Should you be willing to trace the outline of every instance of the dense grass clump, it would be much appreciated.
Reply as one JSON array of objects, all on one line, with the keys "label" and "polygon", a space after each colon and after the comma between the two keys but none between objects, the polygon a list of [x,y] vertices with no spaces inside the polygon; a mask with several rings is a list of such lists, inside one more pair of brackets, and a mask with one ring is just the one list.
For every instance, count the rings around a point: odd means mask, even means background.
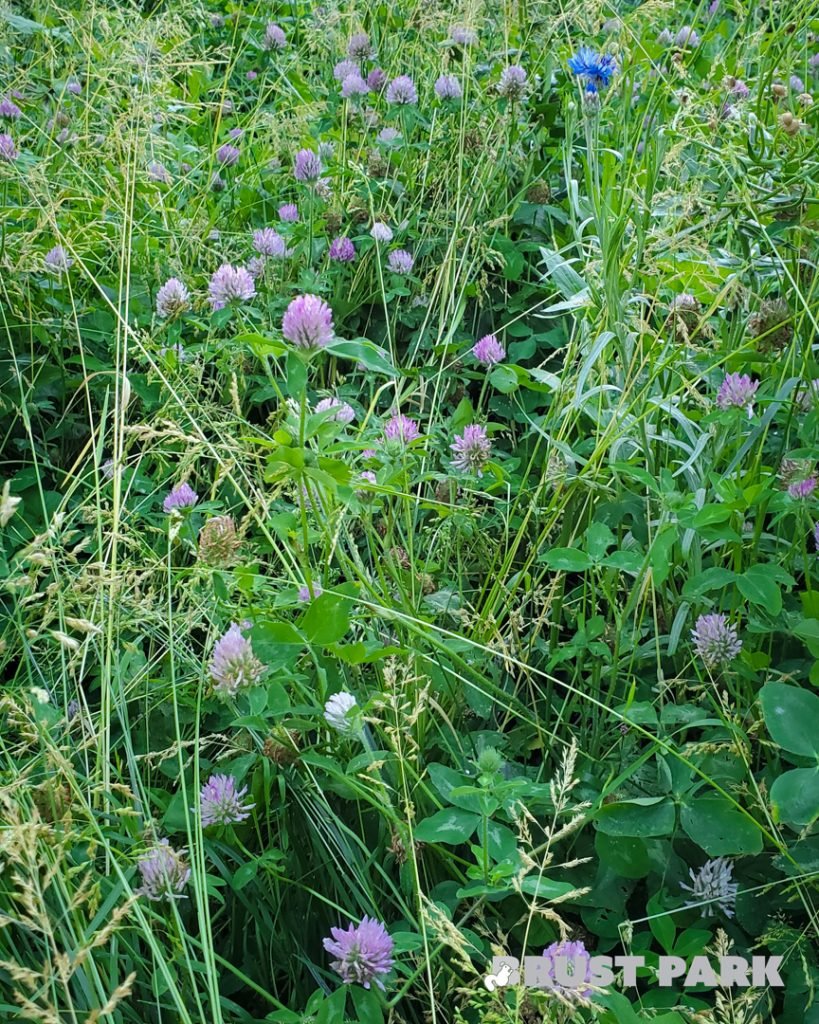
[{"label": "dense grass clump", "polygon": [[[41,2],[0,8],[0,433],[3,449],[0,549],[0,1019],[60,1024],[298,1024],[529,1024],[594,1020],[607,1024],[819,1024],[819,563],[819,371],[817,307],[819,1],[444,3]],[[783,985],[658,984],[659,957],[780,956]],[[555,982],[565,955],[583,971],[578,987],[528,989],[513,976],[484,985],[493,956],[540,956]],[[642,957],[644,966],[601,987],[585,972],[589,955]]]}]

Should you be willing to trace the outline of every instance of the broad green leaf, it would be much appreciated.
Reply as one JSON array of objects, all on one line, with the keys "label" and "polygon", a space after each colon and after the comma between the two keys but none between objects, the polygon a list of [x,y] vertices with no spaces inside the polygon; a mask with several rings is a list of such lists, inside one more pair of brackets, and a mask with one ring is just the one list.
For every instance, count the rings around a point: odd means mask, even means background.
[{"label": "broad green leaf", "polygon": [[349,628],[351,600],[347,595],[326,592],[321,594],[311,602],[299,623],[300,628],[309,643],[324,645],[334,644],[341,640]]},{"label": "broad green leaf", "polygon": [[777,818],[798,829],[811,824],[819,817],[819,767],[813,768],[800,768],[788,771],[776,779],[771,788],[770,796]]},{"label": "broad green leaf", "polygon": [[543,555],[543,560],[549,567],[559,571],[572,572],[581,572],[590,568],[593,564],[592,559],[588,553],[574,548],[552,548]]},{"label": "broad green leaf", "polygon": [[333,355],[355,360],[369,370],[391,377],[396,376],[396,370],[388,360],[387,355],[372,342],[363,338],[351,340],[338,339],[331,342],[324,351],[330,351]]},{"label": "broad green leaf", "polygon": [[671,801],[660,797],[642,798],[605,805],[594,814],[597,830],[611,836],[622,836],[645,837],[669,835],[673,830],[676,818],[675,807]]},{"label": "broad green leaf", "polygon": [[819,757],[819,696],[808,690],[776,682],[765,684],[760,692],[760,701],[766,726],[773,740],[784,749],[792,753],[808,757]]},{"label": "broad green leaf", "polygon": [[520,885],[522,891],[539,899],[550,901],[564,896],[577,887],[570,883],[555,880],[542,876],[538,877],[535,873],[524,878]]},{"label": "broad green leaf", "polygon": [[595,833],[595,846],[599,859],[623,878],[636,879],[645,877],[652,868],[645,843],[639,837],[609,835],[599,830]]},{"label": "broad green leaf", "polygon": [[350,985],[350,991],[355,1009],[358,1024],[383,1024],[383,1011],[380,998],[375,988],[365,989],[359,985]]},{"label": "broad green leaf", "polygon": [[708,794],[681,808],[681,824],[687,835],[711,857],[729,856],[760,853],[763,847],[762,831],[755,823],[736,810],[728,800],[718,794]]},{"label": "broad green leaf", "polygon": [[438,812],[430,817],[425,819],[418,824],[415,830],[414,836],[418,841],[443,843],[457,845],[467,840],[473,835],[481,820],[480,815],[458,808],[449,808]]},{"label": "broad green leaf", "polygon": [[779,587],[765,565],[760,564],[751,567],[744,573],[736,578],[737,587],[746,599],[753,603],[763,607],[772,614],[778,614],[782,608],[782,597]]}]

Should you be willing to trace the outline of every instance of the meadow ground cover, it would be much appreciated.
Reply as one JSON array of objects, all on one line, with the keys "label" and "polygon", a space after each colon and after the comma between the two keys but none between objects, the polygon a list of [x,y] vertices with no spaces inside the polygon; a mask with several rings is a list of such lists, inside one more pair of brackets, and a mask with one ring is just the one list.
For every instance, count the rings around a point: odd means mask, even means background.
[{"label": "meadow ground cover", "polygon": [[[440,2],[41,2],[0,6],[0,436],[2,440],[0,710],[0,1019],[60,1024],[298,1024],[529,1024],[596,1020],[606,1024],[818,1024],[819,809],[819,361],[817,343],[819,0]],[[780,956],[784,986],[658,985],[660,956]],[[584,984],[543,990],[482,983],[494,955],[543,956],[558,983],[560,956],[571,955]],[[590,954],[644,957],[634,984],[586,985]]]}]

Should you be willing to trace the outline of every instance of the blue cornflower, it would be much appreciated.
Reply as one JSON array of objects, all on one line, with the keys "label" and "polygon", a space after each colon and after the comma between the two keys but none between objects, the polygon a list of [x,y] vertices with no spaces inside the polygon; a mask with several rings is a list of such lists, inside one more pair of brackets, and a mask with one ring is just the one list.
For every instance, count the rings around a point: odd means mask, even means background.
[{"label": "blue cornflower", "polygon": [[568,65],[571,71],[584,81],[589,91],[595,91],[599,86],[606,87],[617,70],[617,66],[614,56],[607,54],[599,53],[586,46],[581,46],[578,50],[568,61]]}]

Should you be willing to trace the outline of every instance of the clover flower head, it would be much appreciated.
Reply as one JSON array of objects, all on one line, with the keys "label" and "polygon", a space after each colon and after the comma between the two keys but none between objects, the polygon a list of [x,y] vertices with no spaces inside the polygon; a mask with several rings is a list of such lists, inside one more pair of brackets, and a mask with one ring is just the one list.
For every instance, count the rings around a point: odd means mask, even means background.
[{"label": "clover flower head", "polygon": [[716,399],[716,406],[723,410],[733,407],[746,409],[749,417],[753,416],[753,399],[759,387],[759,381],[753,381],[747,374],[729,373],[724,379],[719,389]]},{"label": "clover flower head", "polygon": [[74,265],[74,261],[61,245],[56,245],[44,256],[44,264],[47,270],[54,274],[60,275],[68,271]]},{"label": "clover flower head", "polygon": [[377,220],[372,226],[370,232],[371,236],[378,242],[383,243],[389,243],[393,237],[393,233],[390,227],[385,223]]},{"label": "clover flower head", "polygon": [[442,100],[459,100],[462,96],[462,89],[459,81],[455,76],[443,74],[435,82],[434,90],[438,98]]},{"label": "clover flower head", "polygon": [[464,47],[471,46],[477,43],[478,39],[478,35],[476,31],[469,27],[459,25],[450,27],[449,38],[453,44]]},{"label": "clover flower head", "polygon": [[507,66],[502,72],[497,86],[498,92],[502,97],[512,100],[519,99],[523,94],[525,90],[527,81],[527,74],[524,68],[519,65],[512,64]]},{"label": "clover flower head", "polygon": [[420,437],[420,431],[416,421],[399,413],[395,413],[384,426],[384,437],[387,442],[395,442],[405,446]]},{"label": "clover flower head", "polygon": [[297,205],[292,203],[288,203],[278,207],[278,215],[281,221],[285,223],[294,223],[299,221],[299,213]]},{"label": "clover flower head", "polygon": [[253,231],[253,246],[257,253],[264,257],[283,258],[287,255],[287,248],[285,240],[281,235],[272,228],[268,227]]},{"label": "clover flower head", "polygon": [[249,817],[254,804],[243,804],[242,799],[247,793],[247,787],[238,788],[235,779],[231,776],[215,774],[201,787],[199,804],[202,827],[204,828],[214,825],[231,825],[240,823]]},{"label": "clover flower head", "polygon": [[683,26],[677,33],[674,40],[676,47],[683,49],[688,48],[695,49],[700,45],[701,39],[699,35],[693,27],[689,26]]},{"label": "clover flower head", "polygon": [[12,136],[7,133],[0,133],[0,159],[10,162],[14,161],[18,158],[19,154]]},{"label": "clover flower head", "polygon": [[22,116],[22,112],[20,108],[9,96],[5,96],[0,102],[0,117],[16,120]]},{"label": "clover flower head", "polygon": [[298,151],[294,159],[294,175],[296,180],[304,182],[313,182],[317,181],[321,174],[321,162],[317,153],[310,149],[305,148]]},{"label": "clover flower head", "polygon": [[372,56],[372,48],[369,37],[366,32],[358,32],[353,35],[348,42],[347,51],[348,57],[352,60],[356,61],[365,60]]},{"label": "clover flower head", "polygon": [[339,262],[353,262],[356,258],[356,252],[354,244],[348,237],[340,237],[333,240],[328,251],[328,255],[331,260]]},{"label": "clover flower head", "polygon": [[350,99],[356,96],[367,95],[370,91],[367,81],[357,72],[353,72],[345,77],[342,83],[341,90],[341,96],[345,99]]},{"label": "clover flower head", "polygon": [[365,916],[357,926],[350,924],[346,930],[331,927],[331,936],[323,940],[325,950],[337,958],[330,965],[339,974],[345,984],[358,983],[368,990],[373,982],[380,988],[385,988],[379,977],[389,973],[393,965],[394,942],[381,922]]},{"label": "clover flower head", "polygon": [[240,626],[234,622],[214,647],[210,668],[210,673],[215,693],[223,697],[234,696],[239,690],[255,685],[264,673],[265,667],[255,656],[250,641],[244,637]]},{"label": "clover flower head", "polygon": [[286,339],[299,348],[307,350],[323,348],[332,340],[334,333],[332,311],[325,301],[316,295],[308,294],[298,296],[291,301],[285,312],[282,323],[282,333]]},{"label": "clover flower head", "polygon": [[268,51],[276,50],[280,50],[286,47],[287,43],[285,32],[277,23],[267,23],[262,44],[263,48]]},{"label": "clover flower head", "polygon": [[412,79],[408,76],[404,75],[400,75],[393,79],[388,85],[386,95],[387,102],[392,105],[415,105],[418,101],[418,96],[416,88]]},{"label": "clover flower head", "polygon": [[494,334],[488,334],[479,339],[472,348],[472,354],[478,362],[488,367],[490,367],[503,361],[506,355],[504,347]]},{"label": "clover flower head", "polygon": [[414,263],[414,258],[408,251],[401,249],[397,249],[390,252],[387,260],[389,268],[392,272],[401,275],[407,275],[411,273]]},{"label": "clover flower head", "polygon": [[463,472],[469,472],[481,476],[485,466],[491,456],[491,442],[488,437],[485,428],[479,425],[474,424],[466,426],[461,435],[456,435],[450,447],[455,456],[452,461],[453,468]]},{"label": "clover flower head", "polygon": [[721,613],[703,614],[698,618],[691,635],[695,650],[707,668],[711,669],[729,664],[741,651],[742,645],[736,625],[728,622],[727,616]]},{"label": "clover flower head", "polygon": [[355,718],[358,706],[355,697],[348,692],[342,691],[329,698],[325,705],[324,718],[330,726],[339,732],[347,734],[353,732],[356,726]]},{"label": "clover flower head", "polygon": [[198,501],[198,495],[190,486],[187,482],[183,482],[175,487],[168,493],[163,502],[163,509],[165,513],[170,513],[174,510],[178,510],[192,507],[196,505]]},{"label": "clover flower head", "polygon": [[685,908],[699,908],[703,917],[715,916],[716,909],[720,910],[729,918],[734,916],[738,885],[732,881],[733,863],[724,857],[708,860],[697,872],[690,868],[689,875],[693,884],[680,883],[681,888],[693,894],[694,899],[685,904]]},{"label": "clover flower head", "polygon": [[240,150],[229,143],[225,143],[216,150],[216,159],[219,164],[225,167],[233,166],[238,163],[240,156]]},{"label": "clover flower head", "polygon": [[254,297],[256,293],[255,284],[251,275],[245,268],[223,263],[213,275],[209,285],[209,294],[211,305],[214,311],[219,310],[233,302],[244,302]]},{"label": "clover flower head", "polygon": [[384,88],[387,82],[386,73],[380,68],[374,68],[368,74],[366,80],[369,91],[373,93],[380,93]]},{"label": "clover flower head", "polygon": [[352,423],[355,419],[355,410],[348,404],[335,397],[330,396],[322,399],[315,406],[315,413],[319,414],[335,410],[334,414],[327,417],[328,420],[344,424]]},{"label": "clover flower head", "polygon": [[190,877],[190,869],[184,859],[184,852],[177,852],[170,845],[168,839],[161,839],[148,854],[139,860],[138,867],[143,884],[137,892],[153,901],[184,898],[183,891]]},{"label": "clover flower head", "polygon": [[553,989],[566,998],[590,998],[593,993],[593,989],[583,986],[592,979],[591,955],[582,941],[565,941],[555,942],[543,950],[543,957],[548,960],[547,973],[552,982]]},{"label": "clover flower head", "polygon": [[161,318],[165,319],[177,316],[186,310],[190,304],[190,296],[188,290],[182,281],[172,276],[160,288],[157,293],[156,302],[157,315]]}]

